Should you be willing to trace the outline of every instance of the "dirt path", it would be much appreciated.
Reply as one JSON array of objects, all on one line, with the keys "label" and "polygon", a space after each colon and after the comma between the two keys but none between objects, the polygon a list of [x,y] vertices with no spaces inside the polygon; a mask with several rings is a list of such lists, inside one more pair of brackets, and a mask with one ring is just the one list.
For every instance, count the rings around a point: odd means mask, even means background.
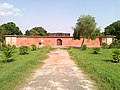
[{"label": "dirt path", "polygon": [[34,75],[27,85],[26,85],[20,90],[96,90],[96,88],[92,81],[85,75],[83,73],[81,70],[79,70],[72,60],[71,60],[69,55],[67,51],[66,50],[62,50],[59,49],[52,51],[49,53],[49,57],[46,61],[45,59],[45,63],[42,68],[41,68],[37,70],[36,70]]}]

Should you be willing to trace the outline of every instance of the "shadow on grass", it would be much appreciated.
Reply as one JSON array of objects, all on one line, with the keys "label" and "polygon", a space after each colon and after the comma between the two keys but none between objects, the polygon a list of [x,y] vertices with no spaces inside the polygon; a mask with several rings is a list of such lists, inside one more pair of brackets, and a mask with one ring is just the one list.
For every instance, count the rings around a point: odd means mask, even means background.
[{"label": "shadow on grass", "polygon": [[7,60],[1,60],[0,63],[10,63],[16,60],[12,59],[9,59]]},{"label": "shadow on grass", "polygon": [[112,63],[114,61],[110,60],[103,60],[101,61],[107,62],[111,62]]},{"label": "shadow on grass", "polygon": [[91,52],[93,53],[90,52],[90,54],[97,55],[103,54],[101,53],[97,53]]}]

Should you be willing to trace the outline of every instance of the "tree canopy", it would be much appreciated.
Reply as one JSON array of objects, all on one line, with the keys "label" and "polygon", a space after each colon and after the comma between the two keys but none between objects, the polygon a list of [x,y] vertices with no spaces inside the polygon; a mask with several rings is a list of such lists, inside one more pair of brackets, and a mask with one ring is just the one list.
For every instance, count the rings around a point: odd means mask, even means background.
[{"label": "tree canopy", "polygon": [[100,29],[98,28],[96,28],[96,23],[94,17],[93,17],[89,15],[83,15],[79,17],[75,26],[73,29],[74,31],[73,35],[74,39],[80,39],[80,36],[83,36],[83,41],[81,45],[82,46],[84,42],[85,38],[88,39],[93,39],[91,40],[95,39],[95,36],[100,35]]},{"label": "tree canopy", "polygon": [[44,28],[40,27],[35,27],[31,29],[26,31],[25,34],[26,35],[28,35],[37,36],[35,35],[40,36],[47,36],[48,34],[46,30]]},{"label": "tree canopy", "polygon": [[7,22],[9,23],[2,24],[0,27],[0,41],[3,41],[3,35],[22,35],[22,32],[20,31],[18,26],[16,26],[16,24],[12,22]]},{"label": "tree canopy", "polygon": [[8,22],[8,23],[1,25],[1,29],[2,29],[4,35],[22,35],[22,32],[20,31],[18,26],[16,26],[16,24],[12,22]]},{"label": "tree canopy", "polygon": [[105,33],[104,31],[105,35],[115,35],[118,40],[120,40],[120,20],[119,20],[115,22],[114,22],[105,28]]}]

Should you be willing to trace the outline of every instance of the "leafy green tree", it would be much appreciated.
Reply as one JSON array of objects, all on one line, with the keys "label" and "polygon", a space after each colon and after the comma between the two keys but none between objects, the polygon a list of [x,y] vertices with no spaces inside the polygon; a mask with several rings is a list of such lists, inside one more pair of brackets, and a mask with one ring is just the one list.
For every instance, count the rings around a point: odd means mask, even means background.
[{"label": "leafy green tree", "polygon": [[35,27],[31,29],[26,31],[25,34],[26,35],[28,35],[37,36],[35,35],[40,36],[47,36],[48,34],[46,30],[44,28],[40,27]]},{"label": "leafy green tree", "polygon": [[120,20],[119,20],[115,22],[114,22],[105,28],[105,33],[104,31],[105,35],[115,35],[118,40],[120,40]]},{"label": "leafy green tree", "polygon": [[12,22],[7,22],[9,23],[3,24],[0,26],[0,42],[3,42],[3,35],[22,35],[22,32],[20,31],[18,26],[16,26],[16,24]]},{"label": "leafy green tree", "polygon": [[2,34],[7,35],[22,35],[22,32],[20,31],[18,26],[16,26],[16,24],[12,22],[8,22],[8,23],[1,25],[1,27],[4,33]]},{"label": "leafy green tree", "polygon": [[99,26],[98,28],[96,28],[95,32],[95,36],[99,36],[103,34],[100,32],[101,30]]},{"label": "leafy green tree", "polygon": [[80,36],[83,36],[83,40],[81,46],[82,47],[84,43],[84,40],[87,39],[93,39],[91,40],[96,39],[94,38],[98,35],[100,35],[100,29],[98,28],[96,28],[96,23],[94,17],[93,17],[89,15],[85,15],[87,16],[83,15],[79,17],[77,21],[76,25],[73,29],[74,31],[73,35],[74,39],[80,39]]}]

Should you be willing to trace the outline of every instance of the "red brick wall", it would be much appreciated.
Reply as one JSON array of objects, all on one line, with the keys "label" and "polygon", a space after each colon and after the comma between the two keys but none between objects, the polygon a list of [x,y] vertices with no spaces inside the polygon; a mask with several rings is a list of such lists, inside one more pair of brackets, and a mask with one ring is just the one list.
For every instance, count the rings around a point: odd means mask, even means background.
[{"label": "red brick wall", "polygon": [[[39,37],[35,36],[37,37],[29,36],[7,36],[11,38],[9,44],[13,44],[11,39],[13,38],[11,37],[16,37],[16,46],[19,47],[23,45],[28,46],[33,45],[31,44],[35,44],[37,46],[41,46],[38,44],[42,39],[43,41],[42,45],[47,45],[48,44],[52,46],[57,46],[57,39],[61,39],[62,41],[62,46],[72,46],[79,47],[81,45],[83,38],[82,38],[79,40],[73,40],[73,38],[71,37]],[[84,44],[85,44],[89,47],[100,46],[101,42],[101,41],[100,37],[98,37],[94,40],[85,40]]]}]

